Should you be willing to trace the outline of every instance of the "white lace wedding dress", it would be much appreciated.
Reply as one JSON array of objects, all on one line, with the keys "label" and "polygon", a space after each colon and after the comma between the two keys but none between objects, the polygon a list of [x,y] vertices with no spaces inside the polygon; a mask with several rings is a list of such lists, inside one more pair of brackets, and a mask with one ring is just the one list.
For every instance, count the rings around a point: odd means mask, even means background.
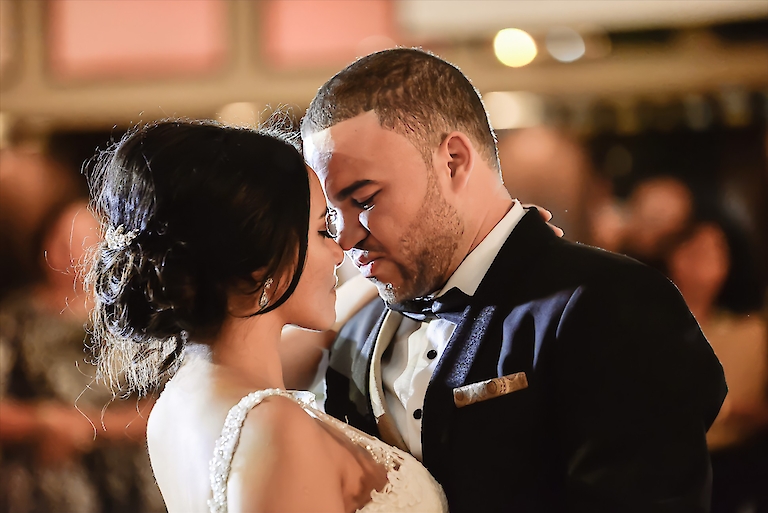
[{"label": "white lace wedding dress", "polygon": [[208,501],[211,513],[227,513],[227,484],[233,456],[239,441],[241,429],[249,411],[267,397],[278,395],[292,399],[311,416],[343,433],[354,443],[366,449],[377,463],[386,467],[388,482],[382,491],[371,490],[371,500],[357,513],[375,513],[379,512],[398,513],[444,513],[448,511],[447,502],[441,487],[417,459],[411,455],[362,432],[313,407],[314,395],[310,392],[269,389],[253,392],[241,399],[239,403],[230,409],[220,436],[216,443],[213,457],[210,463],[212,498]]}]

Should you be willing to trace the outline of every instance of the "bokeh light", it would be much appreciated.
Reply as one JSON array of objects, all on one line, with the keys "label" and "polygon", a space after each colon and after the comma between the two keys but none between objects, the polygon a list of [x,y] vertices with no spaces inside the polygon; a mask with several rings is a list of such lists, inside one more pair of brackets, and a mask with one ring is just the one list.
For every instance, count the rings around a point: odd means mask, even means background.
[{"label": "bokeh light", "polygon": [[542,98],[532,93],[523,91],[500,91],[498,92],[490,92],[483,95],[483,99],[487,109],[492,127],[497,130],[511,129],[536,126],[543,122],[544,114],[544,104]]},{"label": "bokeh light", "polygon": [[582,57],[585,53],[586,48],[584,40],[579,33],[572,29],[567,27],[555,27],[550,29],[546,37],[546,48],[552,57],[561,62],[572,62],[577,60]]},{"label": "bokeh light", "polygon": [[259,105],[252,102],[235,102],[224,105],[219,109],[217,117],[219,121],[227,125],[233,126],[248,127],[254,128],[259,126],[261,112],[265,109],[265,105]]},{"label": "bokeh light", "polygon": [[501,30],[497,33],[494,39],[494,51],[498,60],[505,65],[511,67],[521,67],[526,65],[533,61],[537,54],[537,47],[535,42],[531,36],[526,32],[520,29],[510,28]]}]

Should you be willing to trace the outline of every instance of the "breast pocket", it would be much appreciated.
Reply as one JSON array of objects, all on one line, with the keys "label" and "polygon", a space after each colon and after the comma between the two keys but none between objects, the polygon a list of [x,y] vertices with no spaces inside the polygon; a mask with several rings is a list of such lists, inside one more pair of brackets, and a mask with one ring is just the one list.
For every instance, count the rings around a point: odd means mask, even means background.
[{"label": "breast pocket", "polygon": [[536,427],[539,423],[540,412],[536,405],[537,397],[535,388],[528,387],[458,408],[454,411],[452,437],[456,449],[471,460],[478,458],[482,460],[497,456],[505,458],[519,451],[520,444],[524,445],[531,442],[536,434]]}]

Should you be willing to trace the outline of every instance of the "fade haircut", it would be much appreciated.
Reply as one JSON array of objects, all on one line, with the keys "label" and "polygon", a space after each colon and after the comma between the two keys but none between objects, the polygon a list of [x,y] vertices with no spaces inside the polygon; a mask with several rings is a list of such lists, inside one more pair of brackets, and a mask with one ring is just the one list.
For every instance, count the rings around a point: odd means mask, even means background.
[{"label": "fade haircut", "polygon": [[458,68],[434,55],[419,49],[399,48],[377,52],[361,58],[338,73],[322,86],[311,103],[302,122],[302,136],[305,137],[372,110],[377,114],[381,126],[403,135],[418,149],[427,165],[431,165],[433,149],[439,146],[451,131],[460,131],[469,137],[484,160],[493,168],[500,172],[495,133],[490,126],[487,113],[478,92],[467,78]]}]

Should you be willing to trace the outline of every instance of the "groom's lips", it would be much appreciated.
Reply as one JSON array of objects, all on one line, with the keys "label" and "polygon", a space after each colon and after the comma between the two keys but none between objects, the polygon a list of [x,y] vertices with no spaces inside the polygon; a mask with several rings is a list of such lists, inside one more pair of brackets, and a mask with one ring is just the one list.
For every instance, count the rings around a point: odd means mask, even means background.
[{"label": "groom's lips", "polygon": [[382,256],[374,257],[360,255],[354,262],[364,277],[369,278],[376,275],[376,272],[381,263]]}]

